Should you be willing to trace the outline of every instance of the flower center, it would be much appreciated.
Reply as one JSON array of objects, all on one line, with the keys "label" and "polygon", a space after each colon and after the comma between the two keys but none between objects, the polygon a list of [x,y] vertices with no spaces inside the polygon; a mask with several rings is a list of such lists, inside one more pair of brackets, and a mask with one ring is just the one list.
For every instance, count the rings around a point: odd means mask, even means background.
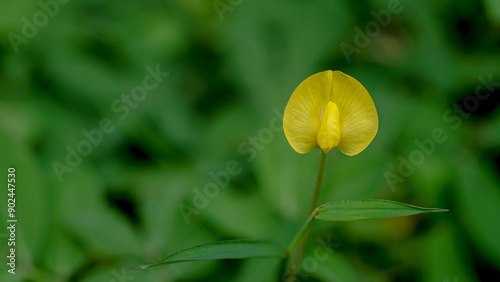
[{"label": "flower center", "polygon": [[339,112],[338,107],[334,102],[329,101],[325,110],[319,131],[317,137],[317,143],[319,147],[323,150],[326,155],[329,151],[333,148],[337,146],[340,140],[340,133]]}]

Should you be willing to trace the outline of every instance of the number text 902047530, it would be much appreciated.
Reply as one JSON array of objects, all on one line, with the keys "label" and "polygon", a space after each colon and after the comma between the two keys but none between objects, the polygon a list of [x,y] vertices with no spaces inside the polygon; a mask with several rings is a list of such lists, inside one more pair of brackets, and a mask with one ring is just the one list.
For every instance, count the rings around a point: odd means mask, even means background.
[{"label": "number text 902047530", "polygon": [[16,227],[17,220],[15,214],[16,201],[15,194],[16,184],[15,186],[16,178],[16,173],[15,168],[9,168],[7,177],[8,201],[8,211],[7,228],[10,232],[8,240],[8,245],[10,248],[7,257],[8,261],[7,264],[9,267],[8,272],[15,275],[16,263]]}]

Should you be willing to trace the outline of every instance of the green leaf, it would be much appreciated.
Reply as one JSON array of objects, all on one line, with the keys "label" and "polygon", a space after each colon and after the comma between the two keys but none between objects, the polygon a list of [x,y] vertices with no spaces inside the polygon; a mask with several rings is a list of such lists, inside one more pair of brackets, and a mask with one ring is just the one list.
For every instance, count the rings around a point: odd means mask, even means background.
[{"label": "green leaf", "polygon": [[132,269],[147,269],[147,268],[159,265],[191,261],[214,260],[219,259],[237,259],[261,257],[270,257],[285,258],[285,251],[273,242],[248,240],[229,240],[200,245],[182,250],[156,261],[132,267]]},{"label": "green leaf", "polygon": [[497,235],[500,234],[500,226],[498,223],[498,215],[500,212],[500,191],[495,167],[487,161],[481,161],[470,152],[468,152],[469,156],[466,163],[455,165],[458,175],[456,191],[458,198],[458,213],[461,222],[465,223],[469,227],[465,230],[470,236],[475,250],[479,252],[495,266],[500,268],[500,242]]},{"label": "green leaf", "polygon": [[359,200],[355,201],[343,201],[328,203],[317,208],[315,218],[319,220],[340,222],[387,218],[412,215],[429,212],[443,212],[448,210],[435,208],[424,208],[392,201],[384,200]]}]

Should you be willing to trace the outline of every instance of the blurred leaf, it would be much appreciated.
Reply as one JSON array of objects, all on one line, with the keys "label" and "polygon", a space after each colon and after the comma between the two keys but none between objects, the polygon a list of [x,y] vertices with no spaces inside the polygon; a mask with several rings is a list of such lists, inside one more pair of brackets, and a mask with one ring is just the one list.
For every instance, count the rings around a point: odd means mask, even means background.
[{"label": "blurred leaf", "polygon": [[[48,189],[42,172],[43,170],[36,159],[29,146],[25,141],[16,140],[15,135],[10,135],[0,127],[0,166],[2,169],[4,183],[7,183],[7,169],[11,167],[15,168],[16,181],[15,184],[15,219],[20,221],[15,225],[18,233],[18,240],[22,241],[19,248],[19,252],[27,251],[26,260],[34,260],[45,254],[47,246],[46,244],[50,234],[51,228],[54,222],[54,218],[50,206],[50,201],[52,196]],[[7,207],[0,212],[0,215],[7,219]],[[7,199],[2,195],[2,200],[7,206]],[[0,248],[7,247],[6,243]]]},{"label": "blurred leaf", "polygon": [[[273,218],[269,217],[270,209],[268,205],[263,205],[259,208],[257,208],[263,201],[262,195],[256,194],[251,194],[247,193],[243,199],[240,194],[235,192],[233,187],[221,191],[206,210],[206,217],[207,221],[214,225],[217,229],[228,234],[233,234],[234,237],[261,238],[265,236],[271,226],[275,224]],[[251,217],[247,216],[252,213]],[[241,224],[243,222],[246,224]]]},{"label": "blurred leaf", "polygon": [[[246,3],[238,12],[232,15],[231,24],[223,26],[224,43],[227,65],[226,69],[229,77],[248,89],[252,94],[252,104],[262,105],[266,107],[283,104],[298,83],[317,70],[322,58],[333,53],[337,54],[341,53],[341,48],[333,48],[347,31],[346,26],[353,26],[354,20],[351,13],[343,13],[342,9],[347,9],[347,1],[323,2],[323,1],[308,3],[303,2],[275,1],[271,2],[259,0]],[[300,14],[300,20],[289,16]],[[241,34],[245,34],[246,40],[241,40]]]},{"label": "blurred leaf", "polygon": [[344,155],[337,150],[331,153],[333,156],[328,156],[326,162],[323,188],[319,198],[320,202],[326,202],[334,200],[357,200],[380,197],[379,192],[387,183],[384,177],[384,173],[388,167],[386,157],[381,157],[377,150],[372,150],[370,145],[360,158],[354,158]]},{"label": "blurred leaf", "polygon": [[478,128],[478,141],[479,145],[483,148],[489,149],[493,149],[497,148],[500,143],[500,130],[497,129],[500,128],[500,110],[498,110],[491,115],[491,120],[488,120],[488,122],[482,126]]},{"label": "blurred leaf", "polygon": [[293,151],[286,140],[284,134],[280,132],[275,134],[275,141],[266,145],[262,151],[258,151],[254,148],[257,156],[255,162],[257,184],[269,203],[273,203],[272,207],[280,214],[284,217],[294,219],[307,214],[307,207],[313,194],[314,183],[319,164],[319,150],[304,155],[300,155]]},{"label": "blurred leaf", "polygon": [[[83,282],[92,282],[99,281],[114,282],[137,281],[159,281],[156,277],[152,271],[144,271],[140,272],[128,269],[124,266],[128,262],[120,262],[122,263],[110,264],[101,264],[87,270],[83,273],[83,277],[78,279],[78,281]],[[163,274],[161,281],[165,282],[178,281],[174,279],[168,275]]]},{"label": "blurred leaf", "polygon": [[233,281],[244,282],[252,282],[256,281],[263,282],[275,282],[278,275],[280,275],[281,266],[283,265],[283,260],[275,258],[262,258],[257,259],[249,259],[244,262],[237,276]]},{"label": "blurred leaf", "polygon": [[500,225],[498,219],[500,212],[500,192],[498,182],[495,181],[493,175],[486,166],[471,158],[472,160],[457,164],[459,185],[458,184],[459,206],[460,215],[467,227],[466,230],[470,233],[474,243],[479,247],[478,249],[488,257],[498,267],[500,267],[500,242],[497,237],[500,233]]},{"label": "blurred leaf", "polygon": [[[343,282],[359,281],[356,276],[356,271],[360,271],[355,269],[346,258],[345,256],[341,254],[330,249],[322,250],[320,257],[318,254],[318,249],[321,246],[317,246],[306,254],[305,259],[310,258],[317,262],[317,269],[310,274],[322,281]],[[329,254],[327,258],[324,258],[325,254]]]},{"label": "blurred leaf", "polygon": [[464,281],[473,282],[478,281],[477,277],[474,277],[470,254],[464,250],[466,243],[461,236],[463,233],[455,231],[447,222],[435,227],[427,236],[425,241],[422,245],[423,257],[422,255],[423,277],[423,281]]},{"label": "blurred leaf", "polygon": [[103,209],[99,210],[74,212],[67,219],[67,224],[71,231],[81,240],[82,240],[89,249],[96,253],[108,256],[138,255],[140,252],[136,237],[129,223],[121,216],[112,210]]},{"label": "blurred leaf", "polygon": [[222,259],[237,259],[257,257],[272,257],[285,258],[285,253],[279,246],[274,243],[265,241],[237,240],[229,240],[201,245],[182,250],[157,261],[140,265],[132,268],[137,269],[146,269],[158,265],[167,264],[190,261],[196,261]]},{"label": "blurred leaf", "polygon": [[500,25],[500,1],[498,0],[483,0],[485,8],[485,10],[491,21],[498,25]]},{"label": "blurred leaf", "polygon": [[60,231],[61,229],[58,225],[56,231],[52,234],[48,249],[45,258],[45,262],[48,268],[62,280],[66,281],[70,280],[71,275],[80,267],[84,264],[86,257],[81,247],[71,240]]},{"label": "blurred leaf", "polygon": [[328,203],[319,207],[315,218],[321,220],[338,222],[364,220],[387,218],[412,215],[429,212],[443,212],[448,210],[433,208],[424,208],[387,200],[361,200],[357,201],[343,201]]}]

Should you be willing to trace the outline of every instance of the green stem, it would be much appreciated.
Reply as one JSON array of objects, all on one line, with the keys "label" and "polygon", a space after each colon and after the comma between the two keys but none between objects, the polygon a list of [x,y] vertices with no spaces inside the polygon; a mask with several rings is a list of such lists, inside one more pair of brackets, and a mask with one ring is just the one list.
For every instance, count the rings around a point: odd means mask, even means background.
[{"label": "green stem", "polygon": [[321,155],[320,165],[319,169],[316,183],[314,192],[313,197],[309,211],[309,215],[310,214],[316,209],[317,201],[319,194],[320,189],[323,175],[324,167],[326,156],[326,155],[322,150]]},{"label": "green stem", "polygon": [[321,156],[320,165],[314,192],[309,211],[310,216],[309,217],[292,241],[287,250],[290,257],[298,246],[297,253],[292,263],[286,282],[294,282],[298,271],[298,267],[300,263],[309,234],[309,228],[316,213],[316,207],[322,180],[326,155],[322,150]]},{"label": "green stem", "polygon": [[304,234],[308,231],[311,224],[317,212],[316,209],[309,217],[303,225],[290,244],[287,249],[287,253],[290,255],[294,253],[297,247],[301,241],[304,236]]}]

